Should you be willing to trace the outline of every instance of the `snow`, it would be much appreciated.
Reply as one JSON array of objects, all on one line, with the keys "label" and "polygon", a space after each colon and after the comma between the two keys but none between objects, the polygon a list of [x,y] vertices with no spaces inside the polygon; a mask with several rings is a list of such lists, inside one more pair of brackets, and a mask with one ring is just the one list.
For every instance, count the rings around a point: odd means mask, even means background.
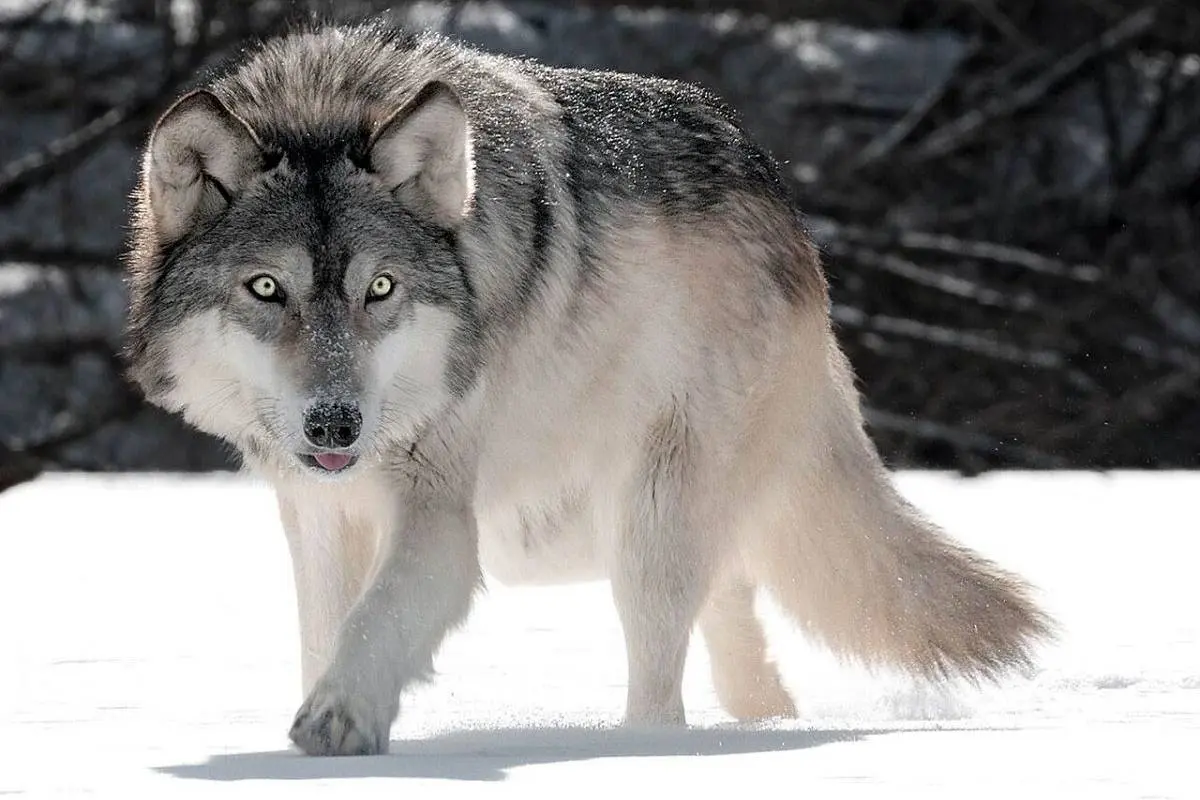
[{"label": "snow", "polygon": [[548,588],[488,587],[469,622],[441,651],[437,681],[407,696],[388,757],[312,760],[289,750],[286,733],[299,698],[298,638],[287,551],[268,488],[245,477],[49,476],[0,495],[0,795],[132,797],[256,797],[280,788],[291,796],[450,797],[485,790],[534,797],[635,788],[672,791],[753,792],[816,798],[1200,798],[1200,596],[1196,512],[1200,473],[1000,474],[969,480],[922,472],[900,475],[902,490],[961,540],[1031,579],[1062,626],[1061,639],[1041,652],[1038,673],[985,689],[920,687],[894,675],[870,675],[809,645],[768,605],[763,610],[784,672],[805,717],[756,727],[735,726],[719,709],[708,685],[706,655],[696,640],[684,684],[690,730],[632,734],[616,728],[624,700],[624,657],[620,632],[604,583]]}]

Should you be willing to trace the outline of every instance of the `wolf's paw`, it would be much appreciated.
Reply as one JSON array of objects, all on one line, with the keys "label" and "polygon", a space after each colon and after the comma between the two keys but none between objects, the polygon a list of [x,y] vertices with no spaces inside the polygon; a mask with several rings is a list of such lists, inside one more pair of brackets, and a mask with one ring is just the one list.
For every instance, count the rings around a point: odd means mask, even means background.
[{"label": "wolf's paw", "polygon": [[391,719],[382,710],[373,707],[359,698],[333,688],[321,682],[314,689],[297,713],[289,734],[290,739],[306,754],[316,756],[377,755],[387,752]]},{"label": "wolf's paw", "polygon": [[739,721],[746,722],[778,718],[797,718],[797,709],[791,696],[777,680],[765,682],[742,694],[719,697],[722,704],[731,715]]}]

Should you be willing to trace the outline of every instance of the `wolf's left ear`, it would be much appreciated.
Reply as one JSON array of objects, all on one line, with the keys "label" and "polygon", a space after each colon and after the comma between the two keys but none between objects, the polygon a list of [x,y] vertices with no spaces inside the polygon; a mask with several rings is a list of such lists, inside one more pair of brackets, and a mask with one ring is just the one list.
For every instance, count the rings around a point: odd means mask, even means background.
[{"label": "wolf's left ear", "polygon": [[167,241],[173,241],[221,211],[244,186],[251,176],[263,168],[263,154],[255,136],[245,123],[226,108],[216,96],[205,90],[196,90],[184,96],[162,115],[152,132],[144,163],[145,188],[149,206],[160,236]]},{"label": "wolf's left ear", "polygon": [[435,81],[426,85],[415,98],[385,121],[374,134],[369,145],[369,161],[372,171],[413,210],[446,227],[455,227],[467,215],[474,193],[474,164],[471,131],[464,109],[456,93],[444,83]]}]

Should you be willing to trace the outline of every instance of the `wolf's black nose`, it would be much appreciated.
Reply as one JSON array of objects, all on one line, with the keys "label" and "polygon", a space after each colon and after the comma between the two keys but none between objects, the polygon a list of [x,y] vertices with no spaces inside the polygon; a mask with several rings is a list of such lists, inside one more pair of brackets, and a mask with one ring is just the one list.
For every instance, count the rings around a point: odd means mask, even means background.
[{"label": "wolf's black nose", "polygon": [[342,403],[317,403],[306,411],[304,419],[304,434],[311,445],[323,448],[345,448],[353,444],[358,438],[361,427],[361,414],[357,407]]}]

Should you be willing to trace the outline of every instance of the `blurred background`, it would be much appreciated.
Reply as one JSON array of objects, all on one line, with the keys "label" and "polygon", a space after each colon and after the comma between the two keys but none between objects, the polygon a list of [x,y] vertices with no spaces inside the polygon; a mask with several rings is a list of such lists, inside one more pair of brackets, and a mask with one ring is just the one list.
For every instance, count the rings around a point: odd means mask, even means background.
[{"label": "blurred background", "polygon": [[122,378],[119,354],[126,299],[120,269],[138,148],[170,99],[248,43],[314,15],[343,20],[381,12],[406,25],[437,30],[499,52],[535,57],[550,64],[618,69],[697,81],[725,97],[779,160],[826,258],[839,334],[858,373],[872,433],[892,466],[980,472],[1000,468],[1193,468],[1200,458],[1200,3],[1117,0],[664,0],[657,2],[292,2],[248,0],[0,0],[0,490],[47,470],[210,470],[236,467],[234,452],[144,404]]}]

